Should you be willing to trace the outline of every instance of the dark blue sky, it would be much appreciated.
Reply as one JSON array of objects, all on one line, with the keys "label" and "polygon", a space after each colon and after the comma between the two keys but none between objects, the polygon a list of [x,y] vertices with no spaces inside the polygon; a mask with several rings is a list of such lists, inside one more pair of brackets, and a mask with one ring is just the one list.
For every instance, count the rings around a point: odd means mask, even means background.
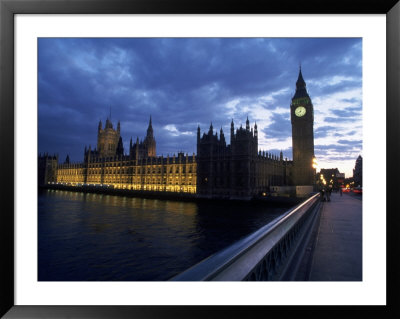
[{"label": "dark blue sky", "polygon": [[96,147],[98,120],[104,123],[111,110],[111,119],[115,125],[120,119],[122,139],[127,150],[130,138],[144,139],[150,114],[152,116],[158,154],[171,155],[180,151],[194,153],[196,148],[196,129],[199,124],[202,131],[208,130],[211,120],[215,129],[223,128],[229,144],[229,130],[232,117],[236,125],[245,124],[247,115],[252,125],[256,121],[260,132],[259,149],[277,153],[281,150],[291,160],[291,132],[289,106],[294,92],[300,64],[314,106],[315,153],[321,168],[337,167],[351,177],[357,155],[362,154],[362,40],[353,38],[120,38],[39,38],[38,43],[38,90],[39,152],[58,153],[62,162],[68,153],[73,162],[82,161],[84,146]]}]

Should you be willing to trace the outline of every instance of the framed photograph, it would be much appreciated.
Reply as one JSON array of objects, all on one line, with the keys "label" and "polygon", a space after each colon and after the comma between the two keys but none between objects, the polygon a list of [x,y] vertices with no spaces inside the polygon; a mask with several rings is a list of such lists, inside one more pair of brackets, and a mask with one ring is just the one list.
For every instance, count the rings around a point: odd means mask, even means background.
[{"label": "framed photograph", "polygon": [[[2,241],[0,314],[6,318],[72,317],[81,318],[226,317],[240,312],[243,316],[263,314],[315,317],[331,312],[343,317],[374,313],[384,319],[400,314],[394,296],[397,274],[393,243],[398,242],[394,184],[397,179],[399,120],[399,26],[400,4],[395,0],[384,3],[352,1],[341,7],[334,0],[318,4],[292,1],[259,5],[253,2],[228,6],[221,3],[170,1],[0,1],[1,37],[0,112],[1,168],[1,237]],[[245,226],[239,203],[229,208],[230,217],[215,214],[208,204],[193,207],[184,201],[192,196],[243,199],[272,200],[276,197],[291,199],[294,191],[298,197],[303,189],[286,185],[308,185],[308,179],[317,180],[324,192],[318,193],[329,201],[329,185],[338,191],[362,192],[362,253],[358,256],[362,263],[356,277],[315,276],[307,279],[269,280],[259,275],[210,282],[185,275],[185,270],[269,222],[252,207],[251,223]],[[265,185],[282,185],[255,188],[263,182],[244,174],[242,150],[244,143],[254,148],[259,170],[274,171],[265,177]],[[221,156],[221,165],[212,164],[209,148],[215,139]],[[215,236],[213,224],[225,224],[226,242]],[[164,193],[183,201],[170,204],[155,200]],[[314,147],[322,168],[339,167],[316,174]],[[147,199],[111,196],[106,194],[124,195],[130,193],[146,194]],[[309,155],[313,163],[308,172],[299,163]],[[305,133],[316,118],[318,123],[311,138]],[[155,222],[161,209],[164,213],[162,223]],[[64,192],[79,187],[86,192]],[[268,218],[282,214],[275,210]],[[334,177],[325,181],[327,171]],[[57,215],[62,204],[66,211]]]}]

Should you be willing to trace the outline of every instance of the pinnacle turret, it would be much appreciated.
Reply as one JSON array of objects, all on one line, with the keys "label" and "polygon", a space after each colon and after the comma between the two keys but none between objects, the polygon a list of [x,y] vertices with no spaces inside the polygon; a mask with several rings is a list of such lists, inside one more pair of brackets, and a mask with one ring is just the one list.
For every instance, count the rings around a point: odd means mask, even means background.
[{"label": "pinnacle turret", "polygon": [[111,128],[112,130],[113,126],[112,123],[109,118],[107,118],[105,128]]},{"label": "pinnacle turret", "polygon": [[147,137],[152,138],[153,138],[153,134],[152,121],[151,114],[150,116],[149,124],[148,126],[147,133]]},{"label": "pinnacle turret", "polygon": [[201,140],[200,139],[200,127],[198,124],[197,133],[197,141]]},{"label": "pinnacle turret", "polygon": [[124,155],[124,151],[122,137],[119,137],[118,143],[116,151],[116,155]]}]

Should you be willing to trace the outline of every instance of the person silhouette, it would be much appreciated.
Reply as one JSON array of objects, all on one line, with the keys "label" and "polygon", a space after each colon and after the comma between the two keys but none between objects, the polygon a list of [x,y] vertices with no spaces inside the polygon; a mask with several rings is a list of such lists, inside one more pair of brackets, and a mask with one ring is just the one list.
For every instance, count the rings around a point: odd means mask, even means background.
[{"label": "person silhouette", "polygon": [[329,185],[327,188],[325,194],[326,192],[326,198],[329,203],[330,200],[331,193],[332,191],[332,185]]},{"label": "person silhouette", "polygon": [[320,189],[320,199],[321,201],[325,201],[325,190],[323,186],[321,186]]}]

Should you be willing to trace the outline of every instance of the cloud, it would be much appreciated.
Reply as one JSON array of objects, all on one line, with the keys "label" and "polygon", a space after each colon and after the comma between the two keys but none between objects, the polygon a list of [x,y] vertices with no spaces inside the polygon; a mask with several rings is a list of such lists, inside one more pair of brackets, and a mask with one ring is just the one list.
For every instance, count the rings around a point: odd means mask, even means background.
[{"label": "cloud", "polygon": [[332,110],[331,113],[340,118],[347,118],[352,117],[350,118],[359,117],[362,115],[361,112],[361,108],[348,108],[346,109],[340,109]]},{"label": "cloud", "polygon": [[177,125],[171,124],[167,124],[169,125],[164,126],[164,130],[166,130],[170,135],[175,136],[186,135],[193,136],[194,134],[193,132],[189,131],[179,131],[176,126]]},{"label": "cloud", "polygon": [[272,123],[261,131],[269,138],[277,139],[278,141],[286,139],[287,137],[291,135],[291,124],[288,115],[288,113],[284,114],[276,113],[272,113],[271,122]]},{"label": "cloud", "polygon": [[343,139],[336,141],[340,144],[343,144],[353,146],[361,146],[362,144],[362,140],[344,140]]},{"label": "cloud", "polygon": [[325,139],[351,136],[361,136],[362,104],[362,40],[355,38],[154,38],[39,38],[38,43],[38,96],[39,152],[58,152],[62,156],[70,154],[71,160],[82,161],[84,145],[96,145],[97,124],[100,119],[104,122],[111,112],[112,122],[121,121],[121,133],[126,146],[131,136],[144,138],[150,114],[152,116],[154,132],[157,142],[157,153],[175,152],[179,148],[185,152],[196,151],[196,131],[199,124],[202,131],[208,130],[211,120],[216,129],[222,127],[228,140],[231,119],[237,127],[245,123],[247,115],[253,126],[256,121],[260,132],[259,141],[260,148],[274,150],[291,150],[290,102],[295,90],[299,61],[314,105],[316,143],[334,144]]},{"label": "cloud", "polygon": [[352,118],[345,118],[341,117],[337,116],[339,117],[326,117],[325,116],[324,121],[330,123],[335,123],[354,122],[358,122],[358,119]]},{"label": "cloud", "polygon": [[314,130],[314,137],[317,138],[324,137],[328,136],[331,132],[336,130],[336,127],[332,126],[323,126]]},{"label": "cloud", "polygon": [[354,130],[353,131],[349,131],[339,132],[334,133],[333,136],[338,137],[342,137],[347,136],[345,137],[353,136],[359,133],[357,132],[359,131]]}]

